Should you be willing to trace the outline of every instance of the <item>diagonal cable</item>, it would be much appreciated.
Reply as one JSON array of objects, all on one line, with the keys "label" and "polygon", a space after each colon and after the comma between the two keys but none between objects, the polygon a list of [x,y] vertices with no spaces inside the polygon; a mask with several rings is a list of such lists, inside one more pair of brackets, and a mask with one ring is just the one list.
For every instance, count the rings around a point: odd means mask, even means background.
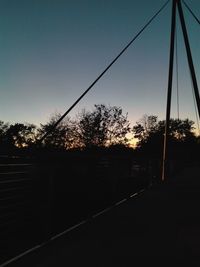
[{"label": "diagonal cable", "polygon": [[[200,135],[200,127],[199,123],[197,106],[195,99],[194,87],[192,81],[191,75],[190,73],[190,77],[192,89],[193,98],[195,110],[196,122],[198,130],[198,134]],[[194,13],[187,3],[183,0],[183,3],[188,10],[192,15],[197,22],[199,25],[200,23],[200,21]]]},{"label": "diagonal cable", "polygon": [[168,4],[170,0],[168,0],[148,21],[142,28],[134,37],[122,50],[113,60],[105,69],[84,92],[74,103],[57,121],[52,127],[52,128],[43,135],[39,141],[40,144],[57,126],[69,113],[79,102],[92,88],[100,79],[108,70],[131,45],[141,34],[151,23],[161,12],[167,5]]},{"label": "diagonal cable", "polygon": [[198,18],[192,10],[187,3],[183,0],[183,3],[188,10],[192,15],[197,22],[199,24],[200,24],[200,20]]}]

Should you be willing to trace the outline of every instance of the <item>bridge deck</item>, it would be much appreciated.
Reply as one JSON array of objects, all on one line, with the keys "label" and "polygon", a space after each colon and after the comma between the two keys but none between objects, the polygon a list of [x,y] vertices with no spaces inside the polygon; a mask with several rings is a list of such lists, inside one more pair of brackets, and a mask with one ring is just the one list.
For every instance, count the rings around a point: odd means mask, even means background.
[{"label": "bridge deck", "polygon": [[135,265],[140,266],[152,265],[167,266],[200,266],[200,214],[199,210],[200,194],[199,167],[190,167],[178,177],[166,184],[153,187],[148,191],[141,193],[139,197],[131,199],[117,206],[111,210],[83,225],[51,243],[8,266],[15,267],[20,266],[39,267],[70,266],[88,266],[105,267],[118,266],[122,267]]}]

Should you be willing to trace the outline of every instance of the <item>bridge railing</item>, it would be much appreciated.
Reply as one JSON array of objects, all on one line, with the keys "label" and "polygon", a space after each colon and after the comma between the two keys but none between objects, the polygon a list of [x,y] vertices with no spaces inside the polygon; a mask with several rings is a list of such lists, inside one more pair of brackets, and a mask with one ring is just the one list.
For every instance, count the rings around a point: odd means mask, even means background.
[{"label": "bridge railing", "polygon": [[99,156],[78,154],[80,155],[74,155],[57,157],[57,156],[43,156],[38,159],[25,159],[23,164],[23,159],[15,158],[1,160],[0,165],[0,237],[1,253],[0,258],[2,262],[38,244],[48,241],[52,237],[79,222],[92,217],[96,213],[149,185],[149,181],[150,176],[148,164],[135,161],[132,157],[112,156],[103,155]]}]

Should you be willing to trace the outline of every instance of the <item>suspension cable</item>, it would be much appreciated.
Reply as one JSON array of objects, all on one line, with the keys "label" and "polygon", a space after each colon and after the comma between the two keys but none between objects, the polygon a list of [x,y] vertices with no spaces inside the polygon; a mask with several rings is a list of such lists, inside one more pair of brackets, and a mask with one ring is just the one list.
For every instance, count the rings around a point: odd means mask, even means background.
[{"label": "suspension cable", "polygon": [[[194,87],[192,82],[191,71],[190,74],[190,78],[192,90],[193,100],[195,109],[196,125],[197,123],[198,133],[200,136],[200,127],[198,114],[197,105],[195,97]],[[188,10],[197,22],[199,25],[200,23],[200,21],[194,13],[187,3],[183,0],[183,3]]]},{"label": "suspension cable", "polygon": [[190,74],[190,78],[192,90],[193,99],[195,111],[196,122],[198,131],[198,135],[200,136],[200,127],[198,115],[197,105],[195,97],[194,87],[192,81],[191,72]]},{"label": "suspension cable", "polygon": [[197,22],[199,25],[200,23],[200,21],[191,9],[187,3],[183,0],[183,3],[188,10],[192,15]]},{"label": "suspension cable", "polygon": [[179,121],[179,72],[178,57],[178,47],[177,32],[177,27],[176,25],[175,34],[175,51],[176,67],[176,85],[177,89],[176,87],[177,91],[177,117]]},{"label": "suspension cable", "polygon": [[44,134],[39,140],[39,143],[43,143],[42,142],[57,126],[69,113],[79,102],[92,88],[100,79],[110,68],[119,58],[131,45],[141,34],[151,23],[161,12],[167,5],[168,4],[170,0],[168,0],[148,21],[142,28],[134,37],[122,50],[113,60],[104,70],[84,92],[74,103],[56,122],[51,128],[51,129]]}]

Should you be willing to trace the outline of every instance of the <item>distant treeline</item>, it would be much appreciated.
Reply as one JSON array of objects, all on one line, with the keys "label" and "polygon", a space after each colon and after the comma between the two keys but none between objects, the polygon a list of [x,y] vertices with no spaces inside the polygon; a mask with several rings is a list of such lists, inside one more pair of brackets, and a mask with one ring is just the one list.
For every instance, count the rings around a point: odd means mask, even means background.
[{"label": "distant treeline", "polygon": [[[148,188],[161,180],[162,160],[165,120],[158,120],[158,116],[150,115],[145,115],[131,128],[127,113],[124,115],[121,108],[102,105],[95,105],[92,111],[83,110],[73,119],[67,117],[54,130],[54,126],[61,114],[54,114],[46,124],[42,124],[38,127],[32,124],[24,124],[20,123],[10,124],[0,120],[0,133],[1,193],[6,202],[0,203],[2,211],[2,221],[0,225],[6,225],[5,232],[3,227],[0,233],[6,241],[0,262],[7,260],[38,244],[48,241],[51,237],[84,220],[90,219],[95,214],[123,199],[129,197],[142,189]],[[195,133],[194,122],[188,119],[170,119],[170,131],[167,161],[168,174],[173,178],[175,174],[196,159],[199,165],[199,138]],[[129,144],[135,138],[137,146],[133,149]],[[41,138],[50,130],[50,134],[40,143]]]},{"label": "distant treeline", "polygon": [[[74,119],[67,117],[57,125],[56,129],[52,128],[60,117],[60,114],[54,114],[46,124],[41,124],[38,126],[28,123],[21,123],[9,124],[0,120],[0,147],[1,151],[25,150],[35,148],[43,148],[53,150],[79,150],[95,148],[107,148],[111,147],[126,148],[130,147],[130,141],[137,140],[136,150],[145,154],[161,155],[162,151],[165,122],[164,120],[159,121],[157,116],[151,115],[144,115],[132,128],[128,119],[128,114],[123,114],[122,107],[111,106],[107,106],[103,104],[94,105],[93,111],[82,110]],[[191,150],[196,148],[199,143],[199,138],[195,133],[194,122],[188,119],[171,119],[170,124],[170,136],[169,144],[173,149],[175,154],[183,150]],[[40,140],[45,133],[50,131],[50,133],[40,144]]]}]

